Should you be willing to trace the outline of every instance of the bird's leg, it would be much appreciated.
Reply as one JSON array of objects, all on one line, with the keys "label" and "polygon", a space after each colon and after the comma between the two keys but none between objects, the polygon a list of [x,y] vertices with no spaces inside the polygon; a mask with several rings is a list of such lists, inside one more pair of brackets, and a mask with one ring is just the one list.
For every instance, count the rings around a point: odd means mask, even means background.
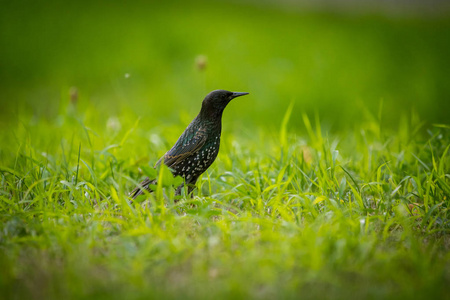
[{"label": "bird's leg", "polygon": [[179,185],[176,190],[175,192],[175,196],[181,196],[182,188],[186,186],[187,186],[188,190],[187,195],[191,198],[193,198],[193,191],[195,188],[196,187],[195,184],[191,183],[184,183],[180,185]]},{"label": "bird's leg", "polygon": [[175,192],[175,196],[180,196],[181,194],[182,188],[184,187],[184,183],[182,183],[182,184],[178,186]]},{"label": "bird's leg", "polygon": [[188,196],[191,198],[193,198],[193,192],[196,187],[196,185],[195,184],[199,176],[196,176],[193,178],[188,182],[186,184],[188,188]]},{"label": "bird's leg", "polygon": [[193,197],[193,191],[196,187],[195,184],[187,184],[188,186],[188,194],[192,199]]}]

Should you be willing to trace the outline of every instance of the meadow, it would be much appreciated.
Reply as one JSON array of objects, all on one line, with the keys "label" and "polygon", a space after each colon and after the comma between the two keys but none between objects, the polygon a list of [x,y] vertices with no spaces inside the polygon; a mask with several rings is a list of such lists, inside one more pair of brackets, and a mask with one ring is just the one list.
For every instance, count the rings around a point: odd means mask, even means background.
[{"label": "meadow", "polygon": [[[449,17],[397,16],[314,12],[245,3],[215,1],[207,2],[157,4],[139,1],[131,4],[98,1],[39,5],[29,0],[4,4],[0,14],[0,63],[0,299],[220,299],[449,299],[450,269],[450,171],[449,74],[450,64]],[[153,169],[155,162],[168,150],[199,111],[202,97],[215,88],[251,93],[232,101],[224,112],[221,150],[215,163],[200,177],[193,197],[175,198],[172,186],[180,181],[165,168]],[[146,175],[159,178],[156,192],[131,203],[128,194]]]}]

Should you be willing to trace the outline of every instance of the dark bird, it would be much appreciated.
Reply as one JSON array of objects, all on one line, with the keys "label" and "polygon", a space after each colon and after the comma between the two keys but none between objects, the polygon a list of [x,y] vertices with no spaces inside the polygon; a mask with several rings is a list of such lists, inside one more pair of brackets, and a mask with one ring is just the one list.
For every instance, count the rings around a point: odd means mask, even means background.
[{"label": "dark bird", "polygon": [[[170,168],[174,176],[181,176],[188,187],[188,194],[191,193],[199,176],[208,169],[218,155],[220,144],[222,121],[222,115],[225,108],[232,99],[245,95],[249,93],[233,92],[222,90],[216,90],[211,92],[204,98],[200,112],[188,126],[171,149],[156,163],[155,167],[159,165],[162,161]],[[137,186],[129,195],[134,199],[140,195],[144,194],[144,190],[152,191],[150,186],[157,184],[155,179],[147,178]],[[176,190],[177,195],[181,195],[182,184]]]}]

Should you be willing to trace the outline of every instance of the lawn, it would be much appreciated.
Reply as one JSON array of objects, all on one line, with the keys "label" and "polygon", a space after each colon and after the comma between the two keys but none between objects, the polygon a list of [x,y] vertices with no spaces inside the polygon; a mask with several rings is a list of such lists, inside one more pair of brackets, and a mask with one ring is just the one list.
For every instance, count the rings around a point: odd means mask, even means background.
[{"label": "lawn", "polygon": [[[0,206],[0,299],[115,299],[226,298],[249,299],[449,299],[450,269],[450,124],[449,119],[450,17],[390,16],[367,14],[325,13],[281,9],[275,6],[221,1],[160,4],[141,2],[123,4],[98,1],[40,5],[29,0],[2,4],[0,20]],[[214,88],[251,93],[232,101],[224,112],[221,150],[215,163],[200,177],[193,197],[174,198],[173,179],[166,167],[154,171],[151,167],[168,150],[199,111],[203,97]],[[131,202],[127,195],[147,174],[160,179],[155,193]]]}]

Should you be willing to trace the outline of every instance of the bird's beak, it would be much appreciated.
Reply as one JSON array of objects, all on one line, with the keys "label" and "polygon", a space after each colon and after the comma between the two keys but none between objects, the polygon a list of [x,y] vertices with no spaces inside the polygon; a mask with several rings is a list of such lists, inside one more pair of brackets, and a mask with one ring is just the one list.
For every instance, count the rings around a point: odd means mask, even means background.
[{"label": "bird's beak", "polygon": [[250,93],[244,92],[233,92],[231,99],[232,97],[232,99],[237,97],[242,96],[249,94]]}]

